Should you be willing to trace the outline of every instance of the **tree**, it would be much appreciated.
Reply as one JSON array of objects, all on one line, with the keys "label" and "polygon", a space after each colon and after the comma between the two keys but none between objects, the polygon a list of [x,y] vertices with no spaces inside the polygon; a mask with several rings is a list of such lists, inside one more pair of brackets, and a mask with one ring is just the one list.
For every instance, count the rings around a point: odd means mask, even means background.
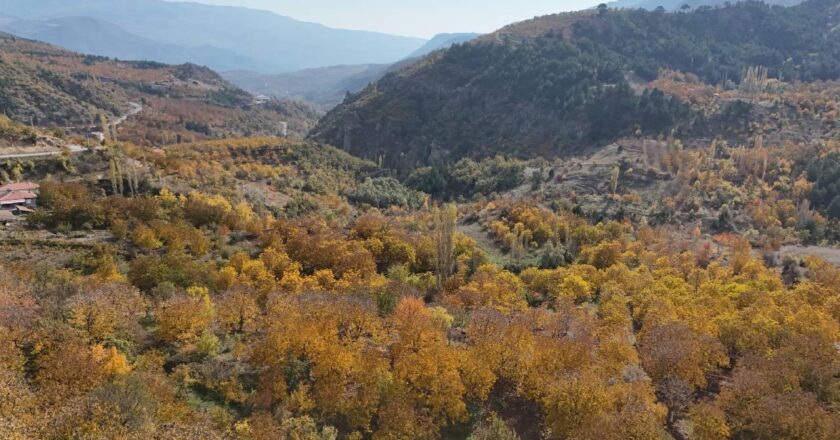
[{"label": "tree", "polygon": [[42,399],[47,402],[55,403],[71,399],[84,394],[100,385],[107,377],[107,373],[103,367],[106,360],[105,353],[101,346],[89,347],[85,341],[71,335],[61,335],[61,340],[50,341],[50,347],[40,354],[37,360],[37,373],[35,381]]},{"label": "tree", "polygon": [[70,323],[76,327],[83,330],[92,338],[99,341],[112,337],[129,337],[138,330],[138,322],[145,311],[145,304],[139,292],[132,287],[120,284],[105,284],[83,292],[68,299],[65,306]]},{"label": "tree", "polygon": [[513,273],[501,270],[497,267],[490,264],[486,264],[479,267],[469,283],[459,288],[446,299],[453,304],[470,310],[474,310],[484,307],[491,307],[504,313],[527,308],[522,282]]},{"label": "tree", "polygon": [[447,342],[443,328],[434,320],[432,315],[420,300],[413,298],[405,298],[398,304],[391,320],[397,338],[390,351],[397,390],[407,402],[412,402],[415,407],[428,415],[435,426],[444,426],[451,423],[463,421],[467,415],[464,397],[467,391],[461,379],[459,371],[459,356]]},{"label": "tree", "polygon": [[284,420],[281,426],[282,438],[292,440],[336,440],[338,436],[338,432],[335,428],[327,426],[320,429],[312,418],[307,416],[293,418],[288,418]]},{"label": "tree", "polygon": [[467,440],[519,440],[519,436],[495,413],[491,413],[480,421]]},{"label": "tree", "polygon": [[12,372],[0,367],[0,437],[12,440],[24,440],[32,437],[33,428],[38,416],[36,409],[37,400],[35,395],[29,388],[22,378]]},{"label": "tree", "polygon": [[604,3],[602,3],[597,6],[597,10],[598,16],[602,18],[605,17],[608,11],[608,5]]},{"label": "tree", "polygon": [[212,225],[221,225],[233,208],[228,200],[219,195],[210,196],[202,194],[198,192],[194,192],[189,195],[183,207],[184,213],[184,217],[197,227]]},{"label": "tree", "polygon": [[448,204],[443,209],[437,208],[433,210],[436,264],[436,268],[438,283],[438,288],[442,287],[444,283],[454,271],[453,240],[457,217],[457,207],[452,204]]},{"label": "tree", "polygon": [[107,140],[111,138],[111,125],[106,115],[100,112],[97,117],[98,121],[99,128]]},{"label": "tree", "polygon": [[238,288],[227,293],[219,300],[217,310],[217,318],[220,325],[228,331],[241,333],[252,326],[259,312],[258,306],[255,300],[246,292]]},{"label": "tree", "polygon": [[656,394],[659,401],[666,405],[668,409],[667,422],[669,429],[673,430],[675,422],[679,419],[683,417],[693,399],[693,393],[694,389],[692,386],[680,379],[672,377],[668,377],[656,384]]},{"label": "tree", "polygon": [[155,231],[144,224],[137,224],[134,229],[131,236],[133,243],[140,248],[146,250],[152,250],[160,248],[163,244],[158,238],[155,233]]},{"label": "tree", "polygon": [[162,303],[155,317],[158,323],[158,335],[161,340],[172,343],[177,342],[195,341],[210,325],[214,317],[214,306],[206,289],[193,287],[188,289],[186,294],[180,294]]},{"label": "tree", "polygon": [[713,404],[705,403],[700,403],[691,407],[689,414],[689,419],[692,424],[692,438],[699,440],[725,440],[730,438],[731,433],[726,421],[726,417],[724,413]]},{"label": "tree", "polygon": [[612,194],[616,194],[618,189],[620,174],[620,167],[617,165],[613,167],[611,174],[611,178],[610,182]]},{"label": "tree", "polygon": [[714,338],[696,333],[683,323],[667,323],[645,331],[641,336],[640,353],[644,368],[655,381],[660,382],[670,379],[678,379],[694,387],[702,388],[707,385],[706,374],[718,368],[728,365],[728,359],[723,345]]}]

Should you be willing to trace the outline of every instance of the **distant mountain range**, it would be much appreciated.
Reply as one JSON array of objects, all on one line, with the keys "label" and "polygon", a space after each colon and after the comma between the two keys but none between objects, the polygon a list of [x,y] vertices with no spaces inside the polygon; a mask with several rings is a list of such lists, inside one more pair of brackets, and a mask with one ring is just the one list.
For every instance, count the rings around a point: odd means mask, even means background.
[{"label": "distant mountain range", "polygon": [[[607,3],[608,6],[614,8],[639,8],[653,10],[661,6],[667,10],[677,10],[686,5],[695,8],[701,6],[720,6],[728,3],[735,4],[740,0],[618,0],[616,1]],[[790,6],[802,3],[803,0],[764,0],[763,2],[768,4],[775,5]]]},{"label": "distant mountain range", "polygon": [[286,99],[302,100],[319,108],[328,109],[342,102],[346,94],[360,91],[370,83],[379,79],[386,74],[435,51],[472,40],[480,35],[474,33],[438,34],[402,61],[396,63],[331,66],[275,75],[267,75],[250,71],[236,70],[221,73],[225,78],[240,87],[253,93]]},{"label": "distant mountain range", "polygon": [[418,50],[427,42],[423,39],[395,36],[372,32],[333,29],[317,24],[302,22],[270,12],[244,8],[152,0],[3,0],[0,4],[0,31],[46,42],[76,51],[124,59],[141,59],[172,63],[189,62],[207,66],[217,70],[246,70],[264,73],[280,73],[333,65],[388,64],[406,57]]},{"label": "distant mountain range", "polygon": [[21,37],[55,44],[69,50],[87,54],[92,54],[126,60],[150,60],[164,63],[175,64],[186,62],[207,66],[212,66],[216,69],[233,69],[250,62],[249,58],[238,55],[234,52],[209,46],[189,48],[177,45],[161,43],[134,35],[111,23],[88,17],[65,17],[47,20],[29,20],[0,15],[0,30]]}]

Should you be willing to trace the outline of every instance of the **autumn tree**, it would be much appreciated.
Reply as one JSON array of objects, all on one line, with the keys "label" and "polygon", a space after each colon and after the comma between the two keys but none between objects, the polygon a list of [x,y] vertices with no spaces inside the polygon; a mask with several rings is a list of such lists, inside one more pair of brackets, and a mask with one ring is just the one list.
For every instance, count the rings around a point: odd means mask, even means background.
[{"label": "autumn tree", "polygon": [[459,372],[459,356],[447,343],[444,328],[434,320],[432,315],[421,301],[413,298],[405,298],[397,306],[392,318],[396,340],[390,348],[390,354],[395,380],[395,392],[408,402],[414,405],[412,412],[417,411],[427,414],[428,419],[416,418],[414,424],[430,423],[434,426],[445,426],[466,419],[467,413],[464,397],[466,390]]},{"label": "autumn tree", "polygon": [[159,337],[164,341],[172,343],[179,342],[192,341],[199,337],[202,332],[208,329],[213,320],[215,311],[213,303],[206,288],[191,287],[183,294],[179,294],[162,303],[159,307],[156,316]]}]

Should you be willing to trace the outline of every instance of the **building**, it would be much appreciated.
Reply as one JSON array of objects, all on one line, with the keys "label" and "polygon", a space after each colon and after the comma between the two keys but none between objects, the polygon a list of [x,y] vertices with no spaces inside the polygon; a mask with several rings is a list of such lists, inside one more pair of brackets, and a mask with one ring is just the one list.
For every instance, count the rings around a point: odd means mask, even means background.
[{"label": "building", "polygon": [[37,205],[38,193],[40,187],[38,184],[29,182],[22,182],[20,183],[12,183],[0,186],[0,210],[10,211],[16,215],[24,215],[32,212]]},{"label": "building", "polygon": [[31,192],[37,194],[40,188],[40,185],[35,183],[29,182],[21,182],[19,183],[11,183],[0,186],[0,195],[10,192],[15,191],[26,191]]}]

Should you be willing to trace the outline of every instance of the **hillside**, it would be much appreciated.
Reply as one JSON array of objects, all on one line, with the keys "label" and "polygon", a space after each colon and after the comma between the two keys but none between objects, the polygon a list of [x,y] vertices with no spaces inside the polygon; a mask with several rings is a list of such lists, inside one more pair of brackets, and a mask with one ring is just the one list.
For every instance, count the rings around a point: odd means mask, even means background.
[{"label": "hillside", "polygon": [[[667,10],[673,11],[682,9],[686,5],[692,8],[703,6],[721,6],[727,3],[737,3],[737,1],[717,0],[619,0],[606,3],[610,8],[641,8],[649,10],[653,10],[661,6]],[[765,3],[773,5],[790,6],[802,3],[803,0],[764,0]]]},{"label": "hillside", "polygon": [[502,153],[519,157],[552,156],[576,152],[630,133],[712,136],[722,133],[733,120],[730,113],[741,111],[739,102],[709,114],[696,114],[687,103],[647,86],[663,68],[696,74],[703,82],[727,88],[737,87],[747,67],[767,66],[769,77],[804,81],[837,79],[840,74],[840,34],[835,31],[840,13],[836,1],[812,0],[794,8],[775,8],[754,2],[674,14],[633,10],[565,14],[543,17],[510,26],[474,41],[431,56],[422,62],[393,73],[355,95],[327,115],[312,132],[313,137],[367,158],[382,157],[387,165],[407,171],[418,164]]},{"label": "hillside", "polygon": [[[133,60],[138,53],[145,59],[162,62],[182,63],[187,62],[208,66],[217,70],[242,69],[266,73],[279,73],[332,65],[390,63],[403,58],[424,44],[424,40],[369,32],[334,29],[312,23],[302,22],[270,12],[237,7],[211,6],[197,3],[154,0],[5,0],[0,3],[0,14],[30,21],[30,33],[22,34],[70,49],[82,50],[85,46],[98,50],[89,53]],[[77,20],[80,16],[101,23],[84,35],[104,39],[91,45],[81,40],[75,27],[67,25],[66,20]],[[111,44],[106,40],[113,35],[119,36],[122,44]],[[107,26],[107,32],[100,34],[97,30]],[[56,27],[55,20],[63,21]]]},{"label": "hillside", "polygon": [[376,81],[389,72],[396,70],[419,59],[435,51],[448,48],[455,44],[460,44],[478,37],[478,34],[464,33],[460,34],[439,34],[408,57],[394,64],[376,64],[332,66],[274,75],[267,75],[254,72],[238,71],[222,72],[224,77],[235,84],[253,93],[287,99],[298,99],[328,110],[341,103],[347,93],[357,93],[372,82]]},{"label": "hillside", "polygon": [[[101,130],[101,115],[114,122],[121,122],[118,133],[121,138],[143,144],[173,143],[178,139],[200,139],[239,134],[277,134],[281,120],[287,122],[292,132],[304,135],[315,115],[309,109],[296,103],[274,102],[256,105],[252,96],[230,84],[210,69],[187,64],[175,66],[148,62],[129,62],[74,53],[42,43],[2,34],[0,38],[0,81],[3,85],[3,92],[0,96],[0,109],[13,120],[39,126],[60,127],[71,132],[86,134],[93,130]],[[123,121],[123,116],[132,115]]]},{"label": "hillside", "polygon": [[444,33],[436,35],[425,44],[407,57],[409,59],[422,57],[438,50],[445,49],[457,44],[462,44],[472,40],[480,36],[480,34],[472,33]]},{"label": "hillside", "polygon": [[[0,440],[837,440],[840,436],[840,88],[837,45],[837,0],[812,1],[792,10],[752,4],[688,13],[600,10],[540,17],[397,67],[326,117],[313,139],[271,136],[286,120],[297,133],[312,119],[304,105],[252,97],[205,67],[124,61],[78,54],[30,40],[0,35],[0,104],[9,117],[0,114]],[[329,138],[369,161],[317,140]],[[108,139],[93,141],[97,129],[108,131]]]},{"label": "hillside", "polygon": [[[40,183],[38,208],[26,217],[0,217],[0,388],[0,438],[225,440],[338,439],[498,440],[836,439],[840,420],[837,366],[840,361],[840,270],[794,243],[820,244],[819,253],[837,256],[840,211],[831,221],[810,209],[807,201],[840,200],[840,143],[832,141],[796,144],[756,141],[748,147],[713,141],[704,148],[684,148],[677,139],[648,140],[630,137],[588,156],[556,161],[464,160],[453,171],[450,189],[463,191],[463,201],[434,207],[443,201],[410,191],[374,164],[314,142],[269,138],[228,139],[146,148],[117,144],[42,160],[0,161],[1,183],[23,180]],[[685,75],[672,73],[657,80],[657,85],[701,106],[752,95],[758,101],[781,100],[800,110],[802,119],[834,127],[840,107],[840,85],[802,83],[767,92],[720,91]],[[29,142],[36,131],[0,119],[0,141]]]}]

